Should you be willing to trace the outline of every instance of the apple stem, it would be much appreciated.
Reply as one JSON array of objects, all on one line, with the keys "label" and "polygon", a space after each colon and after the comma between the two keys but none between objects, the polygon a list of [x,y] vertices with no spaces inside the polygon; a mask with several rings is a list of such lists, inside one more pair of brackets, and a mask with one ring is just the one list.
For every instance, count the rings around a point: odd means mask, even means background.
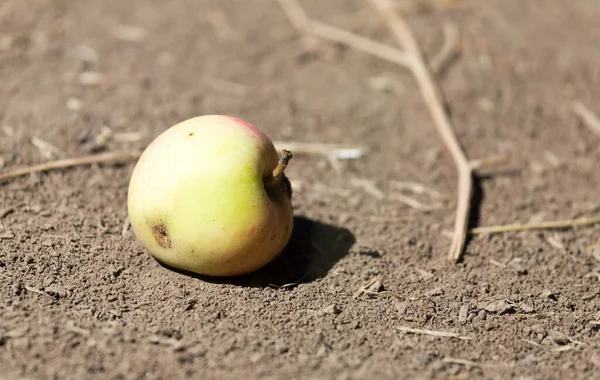
[{"label": "apple stem", "polygon": [[293,156],[293,155],[290,150],[283,149],[279,159],[278,165],[276,167],[273,171],[272,175],[273,179],[275,182],[279,181],[283,173],[289,162]]}]

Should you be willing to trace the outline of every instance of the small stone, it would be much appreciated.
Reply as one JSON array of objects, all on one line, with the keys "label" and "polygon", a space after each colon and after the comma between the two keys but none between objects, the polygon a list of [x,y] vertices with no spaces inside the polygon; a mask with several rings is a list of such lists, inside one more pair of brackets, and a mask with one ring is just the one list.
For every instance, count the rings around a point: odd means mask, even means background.
[{"label": "small stone", "polygon": [[51,285],[55,282],[55,278],[53,276],[49,275],[48,275],[46,276],[45,276],[42,282],[42,286],[45,288],[49,287]]},{"label": "small stone", "polygon": [[460,324],[464,324],[468,321],[467,320],[469,309],[469,305],[462,305],[459,311],[459,315],[458,319]]},{"label": "small stone", "polygon": [[71,110],[72,111],[77,112],[81,110],[83,106],[83,102],[79,99],[74,97],[71,97],[67,99],[66,105],[67,109]]},{"label": "small stone", "polygon": [[555,344],[560,345],[564,345],[569,344],[570,340],[564,333],[557,331],[551,330],[548,335],[549,337]]},{"label": "small stone", "polygon": [[59,298],[62,298],[66,296],[67,292],[65,288],[63,286],[53,283],[44,289],[47,294],[53,295]]},{"label": "small stone", "polygon": [[426,281],[431,279],[434,278],[434,275],[429,272],[426,271],[419,268],[415,268],[415,271],[420,278],[421,280]]},{"label": "small stone", "polygon": [[398,313],[399,314],[403,316],[405,314],[408,307],[407,302],[405,301],[396,301],[395,300],[394,305]]},{"label": "small stone", "polygon": [[483,307],[483,309],[491,313],[496,313],[500,315],[511,313],[515,312],[515,309],[513,305],[508,303],[506,300],[499,300],[490,303]]},{"label": "small stone", "polygon": [[19,282],[17,282],[12,285],[12,290],[15,296],[16,294],[17,296],[21,294],[23,290],[23,284]]},{"label": "small stone", "polygon": [[92,135],[90,131],[88,130],[84,130],[80,132],[79,132],[77,136],[77,140],[79,144],[83,144],[87,142],[91,137]]},{"label": "small stone", "polygon": [[341,313],[341,309],[335,304],[331,304],[323,309],[321,313],[326,314],[337,315]]},{"label": "small stone", "polygon": [[486,312],[484,310],[480,310],[476,316],[473,318],[481,321],[485,321],[486,319]]},{"label": "small stone", "polygon": [[185,304],[184,311],[189,311],[194,309],[197,303],[197,301],[193,299],[188,299]]},{"label": "small stone", "polygon": [[322,344],[319,348],[317,352],[316,356],[319,357],[326,355],[329,351],[328,347]]},{"label": "small stone", "polygon": [[522,259],[518,258],[514,258],[509,264],[512,269],[519,274],[520,274],[524,275],[528,273],[528,269],[524,266],[523,261]]},{"label": "small stone", "polygon": [[532,313],[534,310],[535,309],[531,306],[527,304],[523,303],[522,302],[519,306],[519,309],[524,313]]},{"label": "small stone", "polygon": [[85,86],[93,86],[98,85],[104,83],[107,79],[105,74],[99,72],[89,71],[84,71],[86,72],[82,72],[79,76],[79,83]]},{"label": "small stone", "polygon": [[549,290],[545,290],[541,292],[539,296],[541,298],[545,298],[550,299],[554,301],[558,301],[558,298],[556,294]]},{"label": "small stone", "polygon": [[428,297],[437,296],[443,294],[443,288],[439,287],[437,288],[435,288],[425,293],[426,296]]},{"label": "small stone", "polygon": [[531,326],[531,333],[536,334],[538,340],[542,340],[545,336],[546,338],[547,333],[543,326],[538,324]]}]

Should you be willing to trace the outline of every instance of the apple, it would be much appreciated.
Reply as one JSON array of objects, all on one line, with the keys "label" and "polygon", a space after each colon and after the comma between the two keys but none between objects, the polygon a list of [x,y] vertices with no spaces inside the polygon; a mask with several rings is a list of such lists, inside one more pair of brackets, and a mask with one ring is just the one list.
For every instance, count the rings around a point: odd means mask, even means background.
[{"label": "apple", "polygon": [[277,257],[288,243],[293,229],[292,188],[283,171],[293,154],[285,149],[280,157],[268,136],[249,122],[235,117],[223,115],[205,115],[186,120],[167,129],[148,145],[136,164],[130,179],[127,198],[128,213],[132,229],[140,242],[154,258],[170,267],[208,276],[231,276],[249,273],[259,269]]}]

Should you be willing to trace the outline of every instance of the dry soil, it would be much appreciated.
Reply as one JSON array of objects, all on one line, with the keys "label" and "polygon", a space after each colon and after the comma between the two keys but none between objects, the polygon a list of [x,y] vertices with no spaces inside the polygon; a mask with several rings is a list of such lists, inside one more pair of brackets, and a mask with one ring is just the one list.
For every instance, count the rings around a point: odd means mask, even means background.
[{"label": "dry soil", "polygon": [[[456,203],[456,172],[411,76],[403,69],[347,48],[326,43],[307,46],[273,0],[193,0],[5,0],[0,3],[0,164],[2,172],[66,155],[77,156],[100,150],[111,151],[142,149],[162,131],[177,122],[200,114],[221,113],[247,118],[275,140],[359,144],[369,149],[363,157],[333,165],[322,156],[296,154],[287,171],[293,183],[296,224],[293,238],[280,258],[259,272],[241,278],[216,280],[179,273],[161,266],[144,251],[130,230],[123,234],[128,181],[134,164],[96,165],[21,177],[0,186],[0,376],[7,379],[249,379],[588,379],[600,377],[600,252],[586,249],[600,240],[600,226],[482,236],[470,239],[462,262],[454,266],[446,262]],[[510,162],[478,173],[471,227],[592,216],[598,209],[600,140],[571,111],[576,99],[600,115],[600,7],[596,0],[474,0],[469,7],[462,2],[437,2],[445,7],[407,16],[425,53],[433,58],[442,45],[445,22],[459,26],[461,55],[439,76],[460,139],[471,159],[507,152]],[[394,45],[386,26],[363,0],[306,0],[301,3],[314,18]],[[426,213],[398,202],[398,193],[432,204],[431,196],[401,192],[396,182],[418,182],[442,194],[441,208]],[[45,156],[30,140],[36,137],[60,149]],[[457,336],[431,336],[407,332],[406,328],[451,332]],[[92,142],[107,126],[115,133],[104,145]]]}]

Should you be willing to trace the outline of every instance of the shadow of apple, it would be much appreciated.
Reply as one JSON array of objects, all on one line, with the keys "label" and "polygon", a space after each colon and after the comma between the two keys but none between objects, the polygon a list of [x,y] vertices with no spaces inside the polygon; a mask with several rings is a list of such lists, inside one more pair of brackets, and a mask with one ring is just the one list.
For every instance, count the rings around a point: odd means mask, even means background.
[{"label": "shadow of apple", "polygon": [[264,267],[252,273],[244,275],[231,277],[209,277],[183,271],[169,267],[159,262],[160,265],[173,271],[205,281],[213,283],[226,283],[240,286],[259,287],[271,286],[288,288],[303,283],[308,283],[316,280],[325,277],[334,265],[349,253],[356,240],[353,234],[347,229],[300,216],[295,216],[292,235],[286,247],[278,257]]}]

